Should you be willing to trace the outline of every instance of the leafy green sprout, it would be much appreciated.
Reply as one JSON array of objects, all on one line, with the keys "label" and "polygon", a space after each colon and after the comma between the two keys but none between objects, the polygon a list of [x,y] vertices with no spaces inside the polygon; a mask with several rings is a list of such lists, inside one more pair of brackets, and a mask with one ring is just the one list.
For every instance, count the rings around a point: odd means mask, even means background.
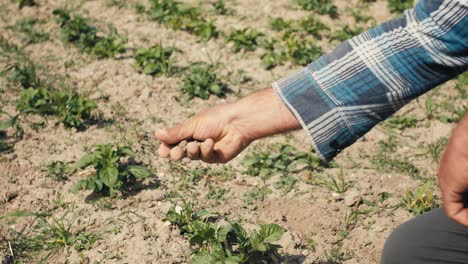
[{"label": "leafy green sprout", "polygon": [[7,64],[3,70],[0,73],[1,76],[5,76],[9,72],[8,80],[14,83],[20,84],[24,89],[31,88],[35,89],[40,87],[42,83],[37,73],[35,64],[30,61],[17,60],[17,61]]},{"label": "leafy green sprout", "polygon": [[226,0],[218,0],[212,4],[215,10],[216,14],[221,15],[232,15],[234,14],[234,10],[230,9],[226,7]]},{"label": "leafy green sprout", "polygon": [[331,177],[317,176],[317,179],[308,180],[307,182],[311,184],[312,184],[325,187],[331,191],[332,192],[336,193],[341,194],[346,192],[350,186],[350,184],[345,180],[344,173],[342,168],[340,168],[340,173],[339,171],[338,177]]},{"label": "leafy green sprout", "polygon": [[61,249],[71,247],[78,251],[89,250],[96,241],[100,239],[99,234],[92,232],[85,232],[81,229],[77,229],[75,224],[79,214],[71,218],[68,217],[69,211],[67,210],[63,215],[56,217],[49,213],[35,213],[23,211],[15,212],[0,216],[0,220],[21,217],[32,217],[33,219],[28,230],[20,232],[9,230],[9,236],[0,238],[0,249],[8,248],[12,256],[13,260],[21,262],[33,259],[37,260],[41,252],[48,253],[39,260],[39,263],[46,263],[55,254]]},{"label": "leafy green sprout", "polygon": [[60,25],[60,37],[62,42],[75,44],[79,48],[80,52],[86,52],[94,56],[99,59],[113,57],[118,54],[124,53],[126,50],[125,46],[128,40],[126,36],[119,35],[115,29],[110,28],[110,33],[106,36],[98,36],[98,32],[97,28],[89,24],[89,20],[77,15],[72,16],[68,10],[64,9],[53,9],[53,14]]},{"label": "leafy green sprout", "polygon": [[329,41],[331,42],[335,40],[342,42],[346,40],[350,39],[355,36],[360,34],[360,33],[364,32],[364,28],[357,26],[354,28],[352,28],[347,24],[340,29],[334,32],[332,36],[331,34]]},{"label": "leafy green sprout", "polygon": [[130,159],[134,157],[134,152],[128,147],[111,144],[107,144],[103,145],[97,145],[94,151],[83,156],[74,166],[78,169],[84,169],[91,166],[95,172],[86,178],[81,180],[75,185],[74,190],[86,189],[107,196],[114,197],[136,179],[144,179],[150,177],[154,173],[146,167],[132,164]]},{"label": "leafy green sprout", "polygon": [[203,63],[195,63],[186,72],[183,77],[183,84],[179,86],[179,90],[186,95],[186,99],[189,100],[193,99],[194,97],[198,97],[204,99],[208,99],[210,95],[214,95],[220,97],[224,96],[227,89],[227,86],[219,76],[216,69],[215,65]]},{"label": "leafy green sprout", "polygon": [[63,181],[68,179],[76,170],[77,169],[72,166],[71,166],[70,162],[58,161],[50,161],[46,163],[42,169],[46,176],[51,178],[56,181]]},{"label": "leafy green sprout", "polygon": [[30,18],[26,19],[18,20],[15,24],[15,25],[8,27],[10,29],[19,33],[20,33],[19,39],[22,41],[26,42],[26,44],[31,44],[43,42],[48,40],[49,38],[49,34],[42,32],[36,31],[35,27],[37,23],[41,23],[44,21],[33,18]]},{"label": "leafy green sprout", "polygon": [[337,18],[338,16],[338,11],[337,6],[333,4],[333,0],[295,0],[296,5],[297,5],[304,10],[309,10],[317,12],[319,14],[327,14],[332,18]]},{"label": "leafy green sprout", "polygon": [[174,47],[169,48],[161,46],[163,44],[158,44],[148,48],[141,48],[137,50],[135,57],[135,65],[138,69],[140,71],[146,74],[157,76],[162,75],[168,76],[172,76],[176,72],[177,68],[174,64],[173,54],[178,50]]},{"label": "leafy green sprout", "polygon": [[403,12],[404,10],[412,8],[414,4],[414,1],[412,0],[387,0],[387,5],[390,12],[399,14]]},{"label": "leafy green sprout", "polygon": [[197,35],[201,41],[206,41],[218,37],[219,33],[216,28],[213,22],[205,21],[201,8],[192,6],[188,4],[182,3],[172,0],[150,0],[150,8],[145,8],[148,15],[151,19],[168,26],[173,29],[186,31]]},{"label": "leafy green sprout", "polygon": [[16,1],[18,4],[18,8],[21,9],[26,6],[30,6],[29,7],[37,5],[38,4],[34,1],[36,0],[16,0]]},{"label": "leafy green sprout", "polygon": [[405,209],[409,211],[416,215],[419,215],[423,213],[431,210],[431,209],[439,207],[439,206],[433,192],[432,183],[428,181],[413,191],[407,190],[405,195],[402,200],[402,203]]},{"label": "leafy green sprout", "polygon": [[195,248],[192,252],[192,263],[198,264],[217,263],[279,263],[279,257],[277,251],[280,247],[272,243],[280,239],[284,233],[284,229],[275,224],[267,224],[261,225],[259,230],[254,230],[249,234],[240,224],[235,222],[222,226],[218,226],[209,222],[210,218],[214,215],[205,210],[193,211],[190,203],[185,203],[181,206],[176,206],[168,211],[166,215],[166,219],[173,224],[177,225]]},{"label": "leafy green sprout", "polygon": [[243,29],[236,30],[230,33],[226,40],[229,43],[233,42],[233,47],[235,52],[240,52],[241,50],[248,51],[255,51],[260,44],[260,38],[264,36],[264,34],[250,27],[247,27]]}]

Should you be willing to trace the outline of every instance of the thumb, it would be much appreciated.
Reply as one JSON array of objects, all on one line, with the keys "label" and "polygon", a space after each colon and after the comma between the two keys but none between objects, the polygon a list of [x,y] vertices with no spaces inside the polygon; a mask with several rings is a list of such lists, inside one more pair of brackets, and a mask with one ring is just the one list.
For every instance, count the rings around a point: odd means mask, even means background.
[{"label": "thumb", "polygon": [[193,122],[185,122],[170,128],[162,129],[157,130],[155,133],[156,138],[163,142],[167,144],[175,144],[185,139],[189,139],[192,138],[194,131],[194,126]]},{"label": "thumb", "polygon": [[468,209],[466,206],[465,201],[466,203],[465,197],[456,197],[456,199],[454,194],[452,197],[449,197],[443,198],[443,205],[445,210],[448,217],[457,222],[463,225],[468,226]]}]

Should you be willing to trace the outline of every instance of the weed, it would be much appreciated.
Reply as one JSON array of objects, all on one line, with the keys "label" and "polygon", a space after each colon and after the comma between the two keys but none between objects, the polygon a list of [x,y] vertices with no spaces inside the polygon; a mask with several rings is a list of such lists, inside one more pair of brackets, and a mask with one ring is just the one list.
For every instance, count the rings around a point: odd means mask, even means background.
[{"label": "weed", "polygon": [[295,0],[296,4],[300,7],[305,10],[312,10],[320,14],[327,14],[331,17],[333,18],[337,18],[338,16],[338,10],[336,6],[337,5],[334,5],[332,0]]},{"label": "weed", "polygon": [[280,246],[271,244],[280,239],[284,233],[284,229],[275,224],[266,224],[260,225],[260,230],[254,230],[249,234],[240,224],[235,222],[222,226],[218,226],[207,221],[212,216],[207,210],[201,210],[193,213],[190,204],[184,202],[183,207],[177,206],[169,210],[166,215],[166,219],[173,224],[177,225],[195,248],[192,252],[192,263],[196,264],[219,263],[278,263],[279,259],[277,253]]},{"label": "weed", "polygon": [[377,155],[371,159],[371,161],[379,172],[390,173],[402,173],[407,174],[416,179],[421,177],[418,168],[413,165],[410,161],[405,160],[401,160],[397,158],[393,158],[388,155],[396,151],[396,141],[394,137],[390,137],[388,140],[384,141],[383,140],[379,141],[380,149]]},{"label": "weed", "polygon": [[455,87],[459,94],[462,99],[467,99],[468,97],[468,88],[467,90],[468,82],[468,72],[466,72],[458,76]]},{"label": "weed", "polygon": [[20,84],[24,89],[31,88],[35,89],[41,86],[41,81],[36,72],[36,66],[32,62],[28,61],[23,61],[19,60],[12,63],[8,64],[0,74],[0,75],[4,76],[9,72],[8,80],[14,83]]},{"label": "weed", "polygon": [[207,186],[209,187],[208,193],[206,194],[206,198],[208,199],[220,201],[225,200],[224,194],[225,195],[228,191],[229,190],[222,188],[218,188],[214,187],[211,185]]},{"label": "weed", "polygon": [[298,151],[292,146],[288,144],[276,144],[271,146],[270,146],[264,151],[255,152],[246,156],[242,162],[242,165],[247,168],[243,173],[254,176],[259,176],[263,179],[267,179],[276,174],[286,174],[297,171],[296,166],[300,164],[303,165],[301,169],[307,169],[312,171],[318,169],[322,164],[321,160],[312,153],[310,152],[302,152]]},{"label": "weed", "polygon": [[285,44],[287,49],[288,60],[297,65],[305,66],[306,65],[319,58],[323,53],[322,49],[313,42],[312,41],[304,40],[298,38],[293,35],[285,40]]},{"label": "weed", "polygon": [[326,255],[327,263],[342,263],[347,260],[351,259],[351,254],[348,252],[343,252],[341,247],[337,246],[335,247],[333,247],[330,251],[326,251]]},{"label": "weed", "polygon": [[433,100],[431,96],[427,96],[425,100],[425,109],[426,115],[429,120],[433,120],[435,117],[436,105],[435,105]]},{"label": "weed", "polygon": [[265,186],[261,187],[263,188],[257,188],[254,190],[248,191],[245,193],[244,194],[244,200],[247,205],[252,205],[255,200],[258,200],[263,201],[268,195],[272,193],[272,191],[269,187]]},{"label": "weed", "polygon": [[218,0],[212,4],[215,10],[216,14],[221,15],[232,15],[234,14],[234,10],[230,9],[226,7],[226,0]]},{"label": "weed", "polygon": [[331,191],[332,192],[341,194],[347,191],[349,187],[349,183],[346,182],[342,168],[340,168],[340,171],[338,175],[338,180],[333,177],[328,177],[318,176],[318,179],[310,180],[308,181],[309,183],[325,187]]},{"label": "weed", "polygon": [[218,37],[219,33],[213,23],[206,21],[203,17],[203,13],[201,9],[197,7],[194,7],[188,4],[184,4],[173,0],[150,0],[150,6],[147,10],[147,13],[151,19],[168,26],[173,29],[186,31],[196,35],[203,41],[208,41],[209,39]]},{"label": "weed", "polygon": [[111,144],[107,144],[103,145],[97,145],[92,153],[87,154],[82,157],[75,166],[78,169],[83,169],[89,167],[93,167],[96,172],[86,178],[79,181],[74,188],[75,190],[84,189],[90,190],[104,195],[113,197],[117,195],[119,190],[123,190],[126,185],[132,182],[136,179],[142,179],[150,177],[153,174],[151,170],[143,166],[133,165],[130,164],[130,159],[134,157],[133,151],[127,147],[118,146]]},{"label": "weed", "polygon": [[290,19],[289,21],[287,21],[280,17],[276,17],[276,18],[271,19],[269,23],[271,29],[272,29],[275,31],[282,31],[291,28],[292,21],[291,23]]},{"label": "weed", "polygon": [[178,88],[186,95],[186,99],[189,100],[193,99],[194,97],[198,97],[204,99],[208,99],[210,94],[215,95],[219,97],[224,96],[226,89],[226,85],[220,78],[216,72],[216,68],[214,65],[202,63],[195,63],[190,67],[188,71],[183,77],[183,84]]},{"label": "weed", "polygon": [[402,13],[404,10],[412,8],[414,3],[413,0],[388,0],[387,5],[389,10],[393,13]]},{"label": "weed", "polygon": [[94,243],[99,239],[99,235],[95,233],[76,230],[74,225],[79,214],[75,215],[70,221],[67,216],[70,211],[66,211],[61,217],[56,217],[49,213],[35,213],[20,211],[0,216],[0,220],[9,218],[26,217],[34,217],[30,225],[30,230],[21,232],[17,232],[13,230],[9,230],[9,236],[0,239],[0,248],[4,248],[8,246],[14,260],[21,262],[33,258],[37,260],[40,252],[48,253],[37,262],[41,263],[47,263],[49,258],[63,248],[73,247],[77,251],[87,250],[91,248]]},{"label": "weed", "polygon": [[20,115],[19,114],[15,115],[11,115],[4,111],[0,109],[0,116],[7,116],[7,119],[4,121],[0,121],[0,132],[6,131],[9,127],[10,128],[14,130],[14,132],[13,136],[18,138],[22,138],[24,134],[24,131],[21,125]]},{"label": "weed", "polygon": [[331,42],[335,40],[342,42],[351,38],[363,32],[364,30],[363,28],[358,26],[353,29],[347,24],[344,26],[339,30],[334,32],[332,36],[331,34],[329,41]]},{"label": "weed", "polygon": [[119,9],[126,8],[128,4],[127,1],[123,0],[107,0],[107,5],[110,6],[114,6],[118,8]]},{"label": "weed", "polygon": [[70,162],[58,161],[49,161],[42,169],[46,176],[51,178],[56,181],[63,181],[68,179],[68,177],[72,175],[76,170],[77,169],[71,166],[70,167]]},{"label": "weed", "polygon": [[273,184],[273,187],[277,189],[284,189],[284,193],[286,193],[290,192],[293,188],[296,182],[297,182],[297,178],[291,175],[285,176],[286,175],[282,175],[278,181]]},{"label": "weed", "polygon": [[21,41],[26,43],[27,44],[31,44],[43,42],[48,40],[49,38],[49,34],[42,32],[40,32],[35,29],[35,25],[38,23],[42,23],[43,22],[34,18],[28,18],[30,19],[25,19],[19,20],[16,22],[14,26],[12,26],[8,27],[8,28],[21,34],[19,38]]},{"label": "weed", "polygon": [[426,152],[430,155],[434,162],[439,162],[441,155],[447,144],[448,143],[448,139],[445,137],[441,137],[435,142],[428,144],[427,147],[428,151]]},{"label": "weed", "polygon": [[233,43],[234,51],[238,52],[242,50],[247,51],[255,51],[259,45],[260,41],[260,38],[264,36],[264,34],[255,30],[255,29],[247,27],[247,28],[242,29],[233,31],[234,32],[230,33],[226,40],[228,43],[231,42]]},{"label": "weed", "polygon": [[79,94],[75,90],[65,91],[50,91],[41,86],[36,89],[29,88],[20,92],[19,97],[16,103],[16,109],[22,113],[26,114],[31,113],[38,114],[42,116],[56,116],[59,118],[59,122],[63,123],[66,127],[85,128],[86,122],[92,119],[92,113],[97,107],[95,102]]},{"label": "weed", "polygon": [[69,11],[64,9],[55,9],[53,12],[61,28],[60,35],[62,42],[75,44],[79,48],[80,52],[86,52],[94,56],[99,59],[113,57],[120,53],[124,53],[126,49],[125,46],[128,37],[119,35],[115,29],[111,29],[111,33],[109,35],[102,37],[97,35],[97,28],[88,24],[89,20],[76,15],[72,17]]},{"label": "weed", "polygon": [[432,209],[438,207],[436,199],[433,193],[432,184],[429,180],[421,186],[417,188],[413,193],[408,189],[402,201],[403,206],[409,211],[416,215],[419,215]]},{"label": "weed", "polygon": [[418,120],[413,116],[403,115],[405,116],[394,116],[389,118],[385,121],[384,125],[389,127],[391,128],[395,128],[399,130],[403,130],[409,128],[414,128],[417,126]]},{"label": "weed", "polygon": [[36,0],[16,0],[16,1],[18,4],[19,9],[21,9],[26,6],[33,6],[37,5],[35,1]]},{"label": "weed", "polygon": [[163,47],[160,43],[149,48],[142,48],[138,49],[135,56],[136,66],[140,71],[146,74],[157,76],[162,75],[168,76],[172,76],[175,72],[177,68],[173,65],[174,63],[172,56],[178,50],[173,47],[169,48]]}]

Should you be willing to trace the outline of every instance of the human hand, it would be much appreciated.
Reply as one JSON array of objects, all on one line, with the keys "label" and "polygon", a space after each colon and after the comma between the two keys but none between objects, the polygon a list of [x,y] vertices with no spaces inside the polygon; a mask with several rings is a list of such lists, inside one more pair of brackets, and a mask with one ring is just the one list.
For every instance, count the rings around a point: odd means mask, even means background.
[{"label": "human hand", "polygon": [[[260,138],[301,128],[298,121],[271,87],[250,95],[234,103],[218,105],[198,114],[186,121],[173,127],[156,131],[156,136],[162,143],[158,151],[159,156],[179,160],[185,157],[195,160],[200,159],[208,163],[224,163],[234,158],[253,141]],[[183,140],[189,141],[185,147],[176,145]]]},{"label": "human hand", "polygon": [[448,217],[463,225],[468,226],[468,114],[466,114],[454,131],[451,137],[441,160],[438,174],[440,187],[442,192],[443,206]]}]

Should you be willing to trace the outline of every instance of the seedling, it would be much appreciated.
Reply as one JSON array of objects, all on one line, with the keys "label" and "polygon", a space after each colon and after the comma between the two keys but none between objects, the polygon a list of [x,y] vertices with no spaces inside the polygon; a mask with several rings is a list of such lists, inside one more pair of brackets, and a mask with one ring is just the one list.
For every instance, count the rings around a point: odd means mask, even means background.
[{"label": "seedling", "polygon": [[276,18],[271,19],[269,23],[270,24],[270,28],[275,31],[282,31],[291,28],[292,24],[292,21],[290,20],[287,21],[280,17],[276,17]]},{"label": "seedling", "polygon": [[190,5],[171,0],[150,0],[150,6],[147,10],[147,13],[151,19],[168,26],[173,29],[186,31],[196,35],[203,41],[208,41],[209,39],[218,37],[219,33],[213,23],[205,20],[202,11],[199,7],[194,7]]},{"label": "seedling", "polygon": [[98,59],[114,57],[117,54],[126,52],[125,45],[127,42],[127,37],[119,35],[115,29],[111,29],[111,33],[107,36],[102,37],[97,35],[98,32],[96,27],[89,25],[89,20],[76,15],[72,17],[69,11],[64,9],[55,9],[53,13],[56,17],[57,21],[60,25],[61,30],[60,35],[61,41],[67,44],[70,43],[74,44],[79,48],[80,52],[86,52],[92,54]]},{"label": "seedling", "polygon": [[36,4],[35,0],[17,0],[18,5],[19,9],[21,9],[26,6],[35,6]]},{"label": "seedling", "polygon": [[462,99],[467,99],[468,97],[468,88],[467,90],[468,84],[468,72],[466,72],[462,74],[457,78],[455,87],[459,94]]},{"label": "seedling", "polygon": [[434,196],[432,187],[432,183],[429,181],[417,188],[414,192],[407,190],[406,194],[402,201],[404,207],[409,211],[416,215],[419,215],[432,209],[439,207]]},{"label": "seedling", "polygon": [[284,233],[284,229],[275,224],[267,224],[261,225],[259,231],[253,230],[250,234],[238,223],[230,223],[224,226],[218,226],[208,221],[212,215],[206,211],[198,211],[199,213],[194,213],[191,208],[190,204],[184,203],[183,207],[176,206],[167,213],[166,219],[173,224],[177,225],[195,248],[192,252],[192,263],[196,264],[217,263],[279,263],[279,257],[277,251],[281,246],[271,244],[280,239]]},{"label": "seedling", "polygon": [[27,44],[31,44],[43,42],[48,40],[49,38],[49,34],[37,31],[35,27],[37,23],[41,23],[44,22],[33,18],[29,18],[31,19],[26,19],[18,20],[15,24],[14,26],[7,27],[10,29],[19,33],[20,33],[20,35],[19,39]]},{"label": "seedling", "polygon": [[296,4],[300,7],[305,10],[311,10],[316,12],[320,14],[327,14],[331,17],[333,18],[337,18],[338,16],[338,10],[336,6],[334,5],[332,0],[295,0]]},{"label": "seedling", "polygon": [[334,32],[334,34],[330,36],[329,42],[330,41],[331,42],[335,40],[342,42],[351,38],[363,32],[364,30],[363,28],[358,26],[353,29],[347,24],[344,26],[339,30]]},{"label": "seedling", "polygon": [[216,68],[214,65],[202,63],[196,63],[191,66],[188,71],[183,77],[183,85],[179,87],[179,90],[183,92],[186,96],[186,100],[192,100],[195,96],[203,99],[208,99],[210,94],[215,95],[219,97],[224,96],[227,86],[220,78],[216,72]]},{"label": "seedling", "polygon": [[73,190],[86,189],[108,196],[114,197],[121,191],[123,191],[127,184],[133,182],[137,179],[142,179],[150,177],[153,174],[151,170],[143,166],[135,165],[131,164],[131,160],[134,156],[133,151],[127,147],[117,146],[113,144],[107,144],[103,145],[97,145],[92,153],[84,155],[75,166],[78,169],[84,169],[88,167],[93,167],[95,171],[94,173],[86,178],[79,181]]},{"label": "seedling", "polygon": [[[99,240],[99,235],[94,232],[85,232],[82,228],[78,229],[74,226],[79,214],[75,215],[71,220],[67,216],[70,211],[66,211],[63,215],[56,217],[49,213],[35,213],[20,211],[0,216],[0,220],[5,219],[23,217],[32,217],[33,219],[28,229],[24,231],[18,232],[10,229],[8,236],[0,238],[0,248],[4,249],[8,248],[14,263],[33,260],[39,261],[36,263],[47,263],[50,258],[64,248],[73,247],[76,251],[89,250],[96,241]],[[40,254],[44,252],[47,254]]]},{"label": "seedling", "polygon": [[36,89],[29,88],[20,92],[19,97],[16,103],[16,109],[20,112],[26,114],[31,113],[43,116],[57,116],[60,122],[69,127],[73,127],[81,129],[85,127],[86,123],[92,119],[92,113],[97,107],[96,103],[72,90],[68,91],[50,91],[42,86]]},{"label": "seedling", "polygon": [[248,205],[252,205],[256,199],[257,200],[263,201],[268,195],[272,193],[272,191],[269,187],[264,185],[263,187],[259,188],[255,188],[254,190],[248,191],[244,193],[244,202]]},{"label": "seedling", "polygon": [[412,8],[414,3],[413,0],[388,0],[388,9],[393,13],[402,13],[404,10]]},{"label": "seedling", "polygon": [[234,10],[230,9],[226,7],[226,0],[218,0],[212,4],[215,10],[216,14],[221,15],[232,15],[234,14]]},{"label": "seedling", "polygon": [[242,162],[242,165],[247,168],[243,173],[254,176],[259,176],[263,179],[268,179],[276,174],[288,174],[292,172],[296,172],[296,165],[300,164],[307,165],[302,169],[315,170],[323,165],[318,157],[308,152],[298,152],[293,146],[286,144],[277,144],[269,147],[265,151],[255,152],[246,156]]},{"label": "seedling", "polygon": [[59,161],[49,161],[42,169],[46,176],[51,178],[56,181],[64,181],[76,171],[76,168],[72,167],[69,162]]},{"label": "seedling", "polygon": [[0,74],[3,76],[7,74],[5,73],[10,73],[8,80],[14,83],[20,84],[24,89],[31,88],[35,89],[41,86],[41,81],[36,72],[36,66],[32,62],[28,61],[15,61],[15,62],[8,64]]},{"label": "seedling", "polygon": [[0,116],[5,116],[7,117],[5,121],[1,120],[0,121],[0,132],[4,132],[8,129],[10,128],[14,130],[14,132],[13,136],[15,137],[22,138],[24,133],[24,131],[21,125],[20,115],[19,114],[15,115],[11,115],[4,111],[0,109]]},{"label": "seedling", "polygon": [[226,40],[228,43],[231,42],[233,43],[234,51],[236,52],[240,52],[241,50],[248,51],[255,51],[259,45],[260,43],[260,38],[264,36],[264,34],[259,32],[252,28],[247,27],[247,28],[242,29],[233,31],[227,38]]},{"label": "seedling", "polygon": [[296,37],[292,36],[285,40],[286,49],[287,47],[288,60],[295,64],[304,66],[319,58],[323,53],[322,49],[313,42],[305,40],[302,40]]},{"label": "seedling", "polygon": [[427,148],[428,148],[427,154],[428,153],[429,153],[433,161],[437,163],[439,162],[441,155],[446,146],[448,142],[448,140],[446,137],[442,137],[435,142],[428,144]]},{"label": "seedling", "polygon": [[157,76],[162,75],[169,76],[173,75],[177,68],[174,66],[173,55],[177,50],[177,49],[173,47],[169,48],[163,47],[160,43],[149,48],[142,48],[138,49],[135,56],[136,66],[138,70],[146,74]]},{"label": "seedling", "polygon": [[396,141],[394,137],[390,137],[388,140],[384,141],[383,140],[379,141],[380,149],[378,153],[371,161],[379,172],[390,173],[401,173],[409,175],[413,178],[416,179],[421,178],[419,170],[416,166],[409,161],[405,159],[404,160],[397,158],[392,158],[390,155],[396,151]]},{"label": "seedling", "polygon": [[409,128],[414,128],[418,125],[418,120],[413,116],[405,115],[403,116],[396,116],[388,118],[385,122],[384,125],[389,127],[391,128],[395,128],[399,130],[403,130]]},{"label": "seedling", "polygon": [[309,182],[309,183],[325,187],[331,191],[332,192],[337,193],[339,194],[344,193],[348,190],[349,186],[349,183],[345,181],[344,173],[342,168],[341,167],[338,176],[336,180],[335,177],[325,177],[317,175],[317,179],[307,181]]}]

